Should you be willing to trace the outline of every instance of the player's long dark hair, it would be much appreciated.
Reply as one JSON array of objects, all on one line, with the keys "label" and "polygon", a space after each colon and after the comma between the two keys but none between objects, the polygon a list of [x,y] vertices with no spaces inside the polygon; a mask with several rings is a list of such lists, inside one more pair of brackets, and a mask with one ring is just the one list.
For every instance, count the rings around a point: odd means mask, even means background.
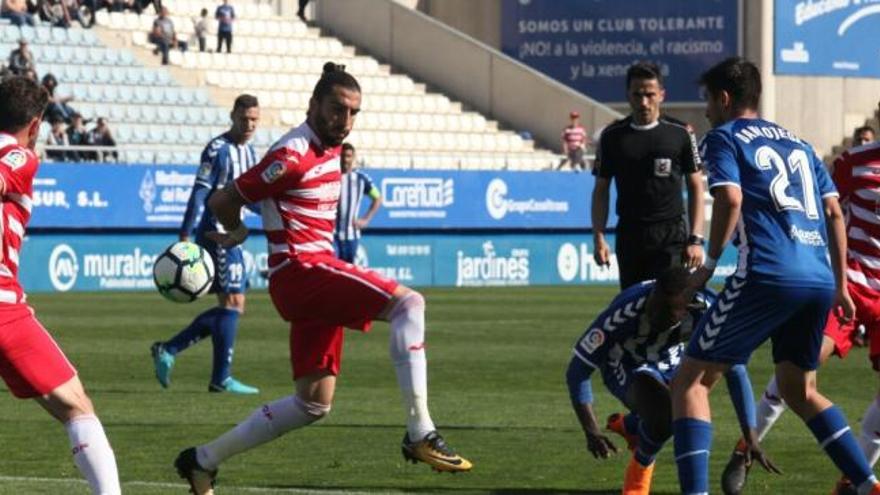
[{"label": "player's long dark hair", "polygon": [[34,81],[24,76],[14,76],[0,83],[0,131],[11,133],[16,133],[38,116],[44,112],[49,100],[48,91]]},{"label": "player's long dark hair", "polygon": [[321,99],[332,91],[333,87],[338,86],[355,91],[362,92],[359,84],[353,76],[345,71],[345,66],[337,64],[333,62],[326,62],[323,67],[323,72],[321,77],[314,88],[312,96],[316,101],[321,101]]}]

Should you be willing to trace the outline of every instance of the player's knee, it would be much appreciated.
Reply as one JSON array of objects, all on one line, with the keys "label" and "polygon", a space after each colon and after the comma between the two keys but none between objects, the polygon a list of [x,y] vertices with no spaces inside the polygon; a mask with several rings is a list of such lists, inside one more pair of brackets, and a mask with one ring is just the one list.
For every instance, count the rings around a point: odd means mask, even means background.
[{"label": "player's knee", "polygon": [[302,399],[299,396],[294,398],[296,406],[302,412],[308,416],[314,421],[318,421],[328,415],[331,409],[331,405]]},{"label": "player's knee", "polygon": [[390,319],[410,314],[416,312],[424,312],[426,305],[424,297],[419,292],[412,290],[402,296],[397,298],[396,302],[390,313]]}]

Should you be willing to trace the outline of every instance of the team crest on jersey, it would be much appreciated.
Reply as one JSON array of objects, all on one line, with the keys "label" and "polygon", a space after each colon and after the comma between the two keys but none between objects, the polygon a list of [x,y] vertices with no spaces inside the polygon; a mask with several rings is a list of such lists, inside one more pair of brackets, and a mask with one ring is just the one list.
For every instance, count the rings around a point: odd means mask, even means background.
[{"label": "team crest on jersey", "polygon": [[3,157],[0,161],[11,168],[12,170],[16,170],[27,163],[27,156],[25,152],[21,150],[12,150]]},{"label": "team crest on jersey", "polygon": [[671,174],[672,164],[672,160],[668,158],[654,158],[654,175],[657,177],[669,177]]},{"label": "team crest on jersey", "polygon": [[210,177],[211,171],[212,166],[210,162],[203,162],[200,166],[197,172],[197,177],[201,179],[207,179]]},{"label": "team crest on jersey", "polygon": [[265,183],[270,184],[276,181],[282,177],[286,173],[286,168],[284,163],[280,161],[276,161],[271,164],[261,173],[261,177]]},{"label": "team crest on jersey", "polygon": [[587,352],[592,353],[604,344],[605,340],[605,334],[600,328],[592,328],[582,340],[581,345]]}]

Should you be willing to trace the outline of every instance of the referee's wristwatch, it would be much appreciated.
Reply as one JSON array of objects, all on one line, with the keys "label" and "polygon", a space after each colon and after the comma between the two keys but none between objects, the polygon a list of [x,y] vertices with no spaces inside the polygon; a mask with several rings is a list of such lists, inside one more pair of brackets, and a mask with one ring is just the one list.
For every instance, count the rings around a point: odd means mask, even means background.
[{"label": "referee's wristwatch", "polygon": [[705,246],[706,242],[705,238],[702,236],[694,234],[693,234],[688,237],[687,242],[688,245],[694,245]]}]

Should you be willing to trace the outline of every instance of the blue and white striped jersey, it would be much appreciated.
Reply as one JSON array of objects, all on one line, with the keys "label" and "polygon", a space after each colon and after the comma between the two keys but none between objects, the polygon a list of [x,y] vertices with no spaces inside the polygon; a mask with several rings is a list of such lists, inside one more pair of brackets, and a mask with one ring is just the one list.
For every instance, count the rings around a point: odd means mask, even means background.
[{"label": "blue and white striped jersey", "polygon": [[652,328],[647,318],[646,305],[649,296],[656,282],[651,280],[630,287],[621,292],[611,303],[589,326],[574,346],[574,355],[593,369],[601,372],[606,382],[616,376],[625,376],[627,370],[633,370],[644,365],[651,365],[664,372],[678,366],[684,350],[683,338],[688,337],[702,316],[715,301],[717,295],[710,289],[704,289],[696,294],[692,305],[683,321],[671,328],[660,330]]},{"label": "blue and white striped jersey", "polygon": [[834,287],[834,281],[828,255],[823,199],[838,194],[824,165],[811,146],[775,123],[760,119],[741,118],[712,129],[705,137],[700,147],[708,174],[709,189],[730,185],[742,190],[742,206],[733,241],[739,252],[737,277],[778,285],[800,287]]},{"label": "blue and white striped jersey", "polygon": [[355,227],[354,223],[358,216],[363,197],[368,194],[377,196],[378,191],[371,194],[375,186],[369,176],[360,170],[355,169],[341,175],[340,193],[337,212],[335,232],[336,240],[358,240],[361,236],[360,230]]},{"label": "blue and white striped jersey", "polygon": [[182,233],[200,240],[205,232],[222,230],[222,227],[206,205],[211,193],[222,188],[256,164],[258,160],[253,146],[249,143],[239,145],[229,139],[225,133],[210,141],[202,153],[200,166],[197,172],[193,188],[189,199],[181,228]]}]

